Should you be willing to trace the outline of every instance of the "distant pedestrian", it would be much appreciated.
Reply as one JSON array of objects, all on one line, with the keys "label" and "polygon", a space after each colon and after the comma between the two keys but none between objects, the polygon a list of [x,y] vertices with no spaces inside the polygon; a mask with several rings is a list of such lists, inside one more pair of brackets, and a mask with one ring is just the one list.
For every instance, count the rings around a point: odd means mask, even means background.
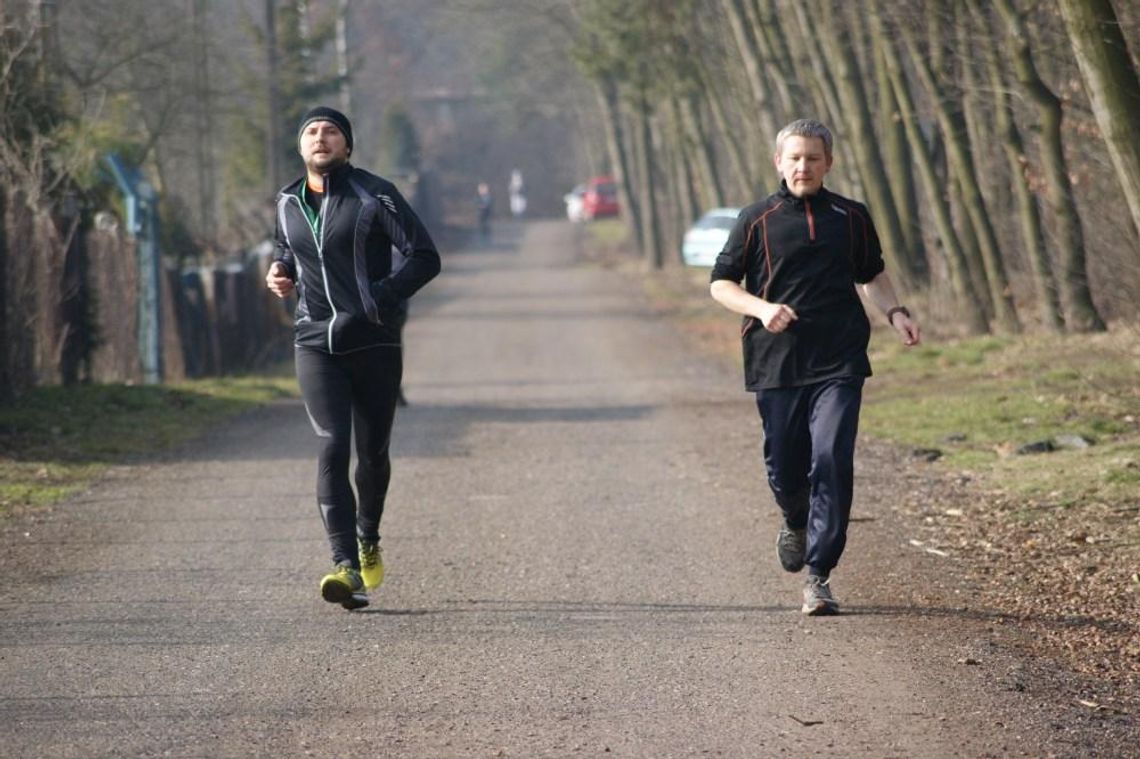
[{"label": "distant pedestrian", "polygon": [[[277,256],[266,276],[267,287],[281,298],[298,291],[294,337],[297,376],[308,417],[319,439],[316,500],[331,548],[333,570],[322,577],[319,587],[323,599],[353,609],[368,605],[367,591],[377,588],[384,578],[379,529],[391,474],[389,443],[402,372],[401,331],[408,298],[440,272],[440,257],[426,229],[391,182],[349,164],[354,137],[348,117],[332,108],[318,107],[308,112],[301,121],[297,139],[306,174],[283,188],[277,198]],[[354,439],[357,457],[355,496],[349,478],[350,452]],[[394,250],[403,264],[394,266]]]},{"label": "distant pedestrian", "polygon": [[491,238],[491,219],[493,211],[493,200],[488,183],[480,182],[477,187],[476,204],[477,208],[479,231],[481,241],[485,243],[489,242]]},{"label": "distant pedestrian", "polygon": [[527,208],[526,188],[520,169],[513,169],[508,187],[510,209],[513,217],[517,219],[521,218],[525,215]]},{"label": "distant pedestrian", "polygon": [[784,569],[795,573],[808,566],[801,611],[810,615],[838,613],[839,606],[830,589],[830,577],[844,550],[853,495],[854,452],[863,383],[872,372],[867,352],[871,326],[855,288],[857,282],[908,347],[920,343],[919,325],[899,302],[885,268],[874,224],[865,206],[826,190],[822,183],[834,160],[831,130],[818,121],[802,119],[785,126],[776,137],[775,165],[783,179],[777,192],[743,210],[711,273],[711,296],[724,306],[743,315],[743,341],[746,388],[754,393],[762,421],[768,482],[784,518],[777,540],[777,555]]}]

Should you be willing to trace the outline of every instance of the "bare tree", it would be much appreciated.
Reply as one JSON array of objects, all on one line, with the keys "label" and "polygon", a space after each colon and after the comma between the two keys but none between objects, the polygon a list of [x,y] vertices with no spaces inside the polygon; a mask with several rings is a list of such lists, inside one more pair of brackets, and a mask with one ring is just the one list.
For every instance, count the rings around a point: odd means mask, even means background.
[{"label": "bare tree", "polygon": [[731,167],[731,190],[728,194],[737,198],[737,203],[742,203],[752,195],[752,173],[749,168],[749,160],[739,134],[739,130],[730,121],[725,101],[727,87],[718,86],[707,62],[701,56],[694,65],[695,73],[698,78],[698,90],[705,100],[717,131],[724,142],[725,151]]},{"label": "bare tree", "polygon": [[[743,62],[761,132],[762,144],[773,144],[779,128],[771,101],[769,80],[766,78],[756,35],[759,30],[749,23],[745,7],[750,0],[720,0],[734,41]],[[775,184],[776,176],[774,168],[769,161],[761,164],[766,186]]]},{"label": "bare tree", "polygon": [[1093,107],[1093,112],[1107,146],[1130,211],[1135,234],[1140,237],[1140,145],[1137,141],[1136,129],[1140,122],[1140,81],[1110,0],[1058,0],[1082,77]]},{"label": "bare tree", "polygon": [[1005,332],[1018,332],[1021,326],[1015,310],[1005,265],[995,231],[982,194],[975,169],[962,112],[957,106],[958,101],[940,87],[925,55],[919,48],[915,36],[907,24],[903,23],[897,26],[900,38],[909,54],[911,66],[929,94],[932,107],[946,141],[949,164],[963,197],[964,210],[980,247],[985,277],[998,324]]},{"label": "bare tree", "polygon": [[[989,91],[995,116],[995,133],[1001,145],[1009,171],[1009,180],[1023,246],[1030,266],[1041,325],[1051,332],[1059,332],[1064,329],[1055,277],[1044,235],[1037,199],[1032,190],[1027,172],[1024,141],[1014,116],[1010,92],[998,47],[1002,34],[996,40],[987,34],[982,37],[981,55],[987,70],[990,84]],[[984,21],[989,14],[979,6],[978,0],[966,0],[972,16]]]},{"label": "bare tree", "polygon": [[1046,176],[1046,190],[1056,223],[1060,248],[1059,256],[1061,264],[1060,279],[1062,295],[1067,307],[1067,326],[1070,331],[1103,331],[1106,325],[1092,301],[1087,272],[1087,261],[1082,223],[1077,209],[1064,150],[1062,135],[1063,106],[1060,100],[1039,75],[1030,47],[1029,36],[1024,14],[1015,7],[1014,0],[995,0],[995,6],[1004,20],[1008,39],[1012,47],[1012,61],[1017,78],[1027,96],[1036,106],[1040,123],[1040,156]]},{"label": "bare tree", "polygon": [[841,117],[841,106],[836,86],[830,69],[818,52],[823,43],[816,34],[814,20],[809,15],[803,3],[784,0],[783,11],[787,20],[787,42],[798,65],[811,72],[811,90],[815,93],[812,102],[816,116],[829,123],[836,134],[838,157],[847,168],[843,173],[847,185],[851,187],[847,194],[865,197],[865,187],[846,127],[846,123]]},{"label": "bare tree", "polygon": [[610,160],[611,172],[617,187],[619,200],[625,222],[639,248],[643,250],[645,245],[642,235],[640,208],[633,191],[633,179],[634,164],[631,158],[627,131],[622,117],[617,85],[608,74],[604,74],[600,80],[595,81],[595,87],[605,130],[607,151]]},{"label": "bare tree", "polygon": [[856,19],[840,17],[841,11],[831,2],[821,15],[819,23],[821,32],[835,41],[834,53],[826,58],[830,62],[842,111],[850,136],[851,147],[863,184],[863,188],[882,238],[884,255],[900,287],[911,292],[919,282],[922,267],[906,244],[897,208],[892,196],[878,137],[875,132],[868,104],[869,99],[863,84],[865,77],[854,51],[850,30]]},{"label": "bare tree", "polygon": [[878,134],[882,135],[882,149],[884,169],[894,206],[897,210],[905,251],[914,262],[922,265],[921,280],[926,282],[928,275],[928,262],[922,234],[921,219],[912,167],[913,162],[902,119],[881,48],[872,34],[872,45],[877,62],[876,67],[879,121]]},{"label": "bare tree", "polygon": [[972,282],[966,257],[953,224],[951,212],[943,193],[943,186],[918,123],[918,115],[910,88],[906,80],[895,44],[886,34],[883,21],[876,13],[867,19],[874,43],[881,50],[910,147],[941,245],[951,286],[967,329],[972,333],[987,332],[988,328],[979,296]]}]

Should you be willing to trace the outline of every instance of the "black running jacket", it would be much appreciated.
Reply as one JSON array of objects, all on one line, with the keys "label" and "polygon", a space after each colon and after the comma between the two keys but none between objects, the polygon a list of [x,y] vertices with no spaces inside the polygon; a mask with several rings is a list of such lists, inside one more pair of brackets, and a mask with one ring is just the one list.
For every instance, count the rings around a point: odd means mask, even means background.
[{"label": "black running jacket", "polygon": [[440,272],[440,255],[422,223],[391,182],[347,163],[324,177],[324,191],[319,213],[313,213],[301,196],[306,182],[305,176],[282,189],[277,198],[277,257],[297,285],[298,303],[295,314],[295,344],[340,354],[381,345],[400,345],[402,320],[407,300]]}]

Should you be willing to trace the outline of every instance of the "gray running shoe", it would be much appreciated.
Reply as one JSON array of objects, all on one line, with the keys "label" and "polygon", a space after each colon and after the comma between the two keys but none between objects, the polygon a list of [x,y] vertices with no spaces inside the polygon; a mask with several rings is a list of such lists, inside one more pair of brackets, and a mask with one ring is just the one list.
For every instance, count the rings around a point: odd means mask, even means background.
[{"label": "gray running shoe", "polygon": [[804,565],[806,546],[806,529],[795,530],[783,524],[778,534],[776,545],[779,559],[784,570],[794,573],[800,571]]},{"label": "gray running shoe", "polygon": [[813,575],[809,575],[804,585],[803,592],[803,605],[801,610],[803,614],[812,616],[833,615],[839,613],[839,604],[833,596],[829,586],[829,578],[823,578]]}]

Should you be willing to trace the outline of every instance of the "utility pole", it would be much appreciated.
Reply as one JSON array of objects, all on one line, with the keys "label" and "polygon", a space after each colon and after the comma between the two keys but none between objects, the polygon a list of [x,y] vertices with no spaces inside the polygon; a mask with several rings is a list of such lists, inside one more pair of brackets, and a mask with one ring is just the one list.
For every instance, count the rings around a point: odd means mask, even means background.
[{"label": "utility pole", "polygon": [[209,147],[212,143],[213,125],[209,70],[209,56],[206,30],[208,26],[208,0],[191,0],[194,47],[193,53],[195,98],[195,158],[197,166],[198,194],[198,235],[212,242],[216,237],[216,209],[217,198],[214,163],[214,158]]},{"label": "utility pole", "polygon": [[349,0],[338,0],[338,6],[336,20],[336,45],[337,67],[339,82],[339,94],[341,111],[351,117],[352,113],[348,66],[348,50],[347,35],[349,4]]},{"label": "utility pole", "polygon": [[270,183],[269,191],[272,196],[281,186],[281,169],[280,164],[281,140],[278,122],[280,115],[280,101],[279,70],[277,38],[276,0],[266,0],[265,7],[267,29],[266,40],[269,88],[269,95],[267,131],[267,177]]},{"label": "utility pole", "polygon": [[300,42],[300,53],[302,64],[303,78],[306,85],[312,86],[316,79],[316,73],[314,68],[311,41],[311,27],[309,21],[309,5],[308,0],[296,0],[297,32]]}]

